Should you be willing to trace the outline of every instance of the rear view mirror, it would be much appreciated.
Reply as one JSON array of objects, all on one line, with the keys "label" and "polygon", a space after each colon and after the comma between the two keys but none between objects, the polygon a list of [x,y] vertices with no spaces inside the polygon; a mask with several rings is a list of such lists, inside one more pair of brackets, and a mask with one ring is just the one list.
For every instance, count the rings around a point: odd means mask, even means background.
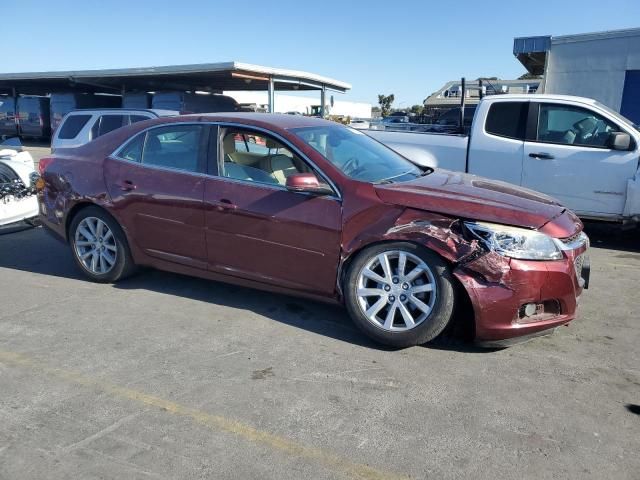
[{"label": "rear view mirror", "polygon": [[626,151],[630,149],[631,143],[631,137],[629,134],[621,132],[611,132],[607,146],[611,149],[615,150]]},{"label": "rear view mirror", "polygon": [[286,187],[288,191],[310,193],[318,195],[330,195],[334,193],[331,188],[324,184],[320,184],[317,177],[312,173],[299,173],[290,175],[286,179]]}]

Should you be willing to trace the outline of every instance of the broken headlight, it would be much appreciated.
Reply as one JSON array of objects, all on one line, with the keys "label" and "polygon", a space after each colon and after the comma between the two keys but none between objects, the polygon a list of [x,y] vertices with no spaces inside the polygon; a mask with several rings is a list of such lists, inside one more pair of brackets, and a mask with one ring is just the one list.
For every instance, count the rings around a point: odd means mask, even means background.
[{"label": "broken headlight", "polygon": [[531,260],[558,260],[563,258],[561,250],[553,238],[537,231],[497,224],[481,222],[465,222],[465,227],[489,249],[501,255],[513,258]]}]

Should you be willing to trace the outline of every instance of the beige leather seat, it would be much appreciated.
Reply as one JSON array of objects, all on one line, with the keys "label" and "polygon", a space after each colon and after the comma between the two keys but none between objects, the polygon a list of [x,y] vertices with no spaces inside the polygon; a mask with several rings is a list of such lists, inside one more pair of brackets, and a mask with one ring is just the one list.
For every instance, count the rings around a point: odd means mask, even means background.
[{"label": "beige leather seat", "polygon": [[263,158],[261,162],[261,169],[272,175],[280,185],[286,185],[286,178],[291,175],[299,172],[293,161],[289,156],[282,154],[277,154],[275,155],[269,155]]},{"label": "beige leather seat", "polygon": [[231,161],[239,165],[250,166],[255,168],[259,168],[259,164],[264,155],[250,152],[238,152],[236,149],[235,133],[228,133],[223,139],[223,151],[225,155],[225,161]]},{"label": "beige leather seat", "polygon": [[[261,161],[260,168],[273,176],[278,183],[282,185],[286,185],[286,178],[292,174],[299,173],[298,169],[295,165],[292,158],[288,155],[281,153],[275,153],[266,156]],[[284,148],[280,144],[270,139],[267,139],[266,144],[267,148],[275,150]]]}]

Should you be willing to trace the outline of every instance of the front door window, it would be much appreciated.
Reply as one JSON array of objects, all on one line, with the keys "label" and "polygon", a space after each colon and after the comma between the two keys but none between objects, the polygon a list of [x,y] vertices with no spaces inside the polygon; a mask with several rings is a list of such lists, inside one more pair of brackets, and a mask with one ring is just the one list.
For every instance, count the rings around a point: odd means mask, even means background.
[{"label": "front door window", "polygon": [[535,139],[540,142],[601,148],[606,148],[611,133],[620,130],[616,125],[591,110],[566,105],[554,104],[541,104],[539,112],[538,127]]},{"label": "front door window", "polygon": [[288,148],[280,142],[267,136],[246,130],[232,129],[227,129],[223,137],[223,153],[222,172],[225,177],[252,182],[285,186],[287,177],[293,174],[311,171],[309,167],[296,155]]}]

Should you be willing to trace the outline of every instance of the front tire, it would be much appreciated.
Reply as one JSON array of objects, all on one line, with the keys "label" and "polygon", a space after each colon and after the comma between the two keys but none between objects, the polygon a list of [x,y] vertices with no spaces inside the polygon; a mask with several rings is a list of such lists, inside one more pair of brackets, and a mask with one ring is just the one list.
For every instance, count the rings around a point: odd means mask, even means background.
[{"label": "front tire", "polygon": [[373,246],[362,251],[350,265],[345,278],[344,290],[346,307],[355,324],[373,340],[386,345],[402,348],[427,343],[442,333],[452,321],[456,294],[451,273],[446,262],[433,252],[414,244],[403,242],[395,242]]},{"label": "front tire", "polygon": [[135,265],[132,259],[126,238],[121,228],[115,220],[101,208],[91,206],[82,210],[73,218],[69,228],[69,242],[75,262],[85,276],[94,282],[105,283],[112,283],[127,277],[135,271]]}]

